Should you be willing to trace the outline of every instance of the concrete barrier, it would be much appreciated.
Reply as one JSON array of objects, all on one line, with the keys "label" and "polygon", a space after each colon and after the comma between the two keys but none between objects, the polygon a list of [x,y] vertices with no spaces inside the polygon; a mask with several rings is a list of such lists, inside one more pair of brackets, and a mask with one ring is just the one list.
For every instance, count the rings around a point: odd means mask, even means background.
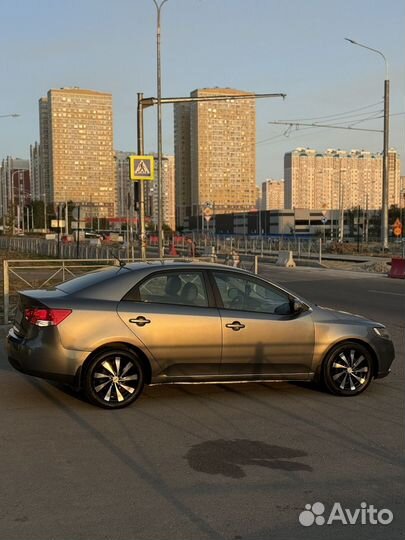
[{"label": "concrete barrier", "polygon": [[277,266],[283,266],[285,267],[292,268],[296,267],[296,263],[293,259],[293,252],[291,251],[280,251],[276,263]]},{"label": "concrete barrier", "polygon": [[391,264],[391,268],[389,273],[389,277],[392,278],[405,279],[405,259],[403,258],[392,258]]}]

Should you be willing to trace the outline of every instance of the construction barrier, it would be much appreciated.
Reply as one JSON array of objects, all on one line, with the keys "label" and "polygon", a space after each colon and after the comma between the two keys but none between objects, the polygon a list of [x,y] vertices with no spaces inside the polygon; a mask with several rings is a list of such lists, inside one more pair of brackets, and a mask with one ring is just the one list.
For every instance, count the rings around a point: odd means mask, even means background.
[{"label": "construction barrier", "polygon": [[389,273],[389,277],[392,278],[405,279],[405,259],[403,258],[392,258],[391,264],[391,268]]},{"label": "construction barrier", "polygon": [[285,267],[292,268],[296,267],[296,263],[293,259],[293,252],[291,251],[280,251],[276,263],[277,266],[283,266]]}]

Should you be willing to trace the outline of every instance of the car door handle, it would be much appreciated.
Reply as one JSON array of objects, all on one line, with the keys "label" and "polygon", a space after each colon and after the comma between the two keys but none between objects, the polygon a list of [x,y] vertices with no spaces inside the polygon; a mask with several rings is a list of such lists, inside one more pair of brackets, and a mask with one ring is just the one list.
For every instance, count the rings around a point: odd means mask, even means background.
[{"label": "car door handle", "polygon": [[146,318],[142,316],[138,316],[137,318],[129,319],[129,322],[132,323],[136,324],[141,327],[145,326],[147,324],[151,323],[151,320],[147,319]]},{"label": "car door handle", "polygon": [[245,328],[245,325],[241,323],[238,321],[234,321],[234,322],[226,324],[225,326],[235,331],[239,331],[241,329]]}]

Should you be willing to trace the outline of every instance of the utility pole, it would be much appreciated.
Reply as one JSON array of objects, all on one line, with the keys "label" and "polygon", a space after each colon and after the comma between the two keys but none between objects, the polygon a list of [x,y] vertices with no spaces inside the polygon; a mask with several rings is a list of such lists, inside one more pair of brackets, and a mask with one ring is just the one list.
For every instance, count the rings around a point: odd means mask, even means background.
[{"label": "utility pole", "polygon": [[388,79],[388,73],[386,76],[384,83],[384,126],[383,149],[383,182],[382,205],[382,217],[381,221],[382,227],[381,236],[382,246],[383,250],[387,250],[389,246],[388,245],[388,193],[389,171],[388,161],[389,139],[389,105],[390,83]]},{"label": "utility pole", "polygon": [[162,7],[169,0],[163,0],[159,3],[155,0],[153,0],[157,11],[157,31],[156,35],[157,49],[157,134],[158,156],[158,176],[157,180],[158,188],[158,235],[159,257],[164,257],[163,234],[163,222],[162,179],[162,139],[161,102],[161,57],[160,44],[161,36],[160,15]]}]

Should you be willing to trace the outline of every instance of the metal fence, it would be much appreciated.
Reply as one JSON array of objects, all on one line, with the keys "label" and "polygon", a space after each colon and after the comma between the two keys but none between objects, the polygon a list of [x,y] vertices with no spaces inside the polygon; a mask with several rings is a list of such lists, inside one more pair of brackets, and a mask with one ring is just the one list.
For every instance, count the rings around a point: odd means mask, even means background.
[{"label": "metal fence", "polygon": [[78,245],[73,243],[60,243],[58,246],[58,242],[41,238],[4,237],[0,237],[0,248],[9,251],[25,253],[31,253],[41,257],[51,258],[55,258],[59,256],[60,259],[110,259],[116,256],[121,257],[127,257],[128,247],[119,245],[114,246],[102,245],[96,245],[89,242],[83,242]]},{"label": "metal fence", "polygon": [[[242,257],[248,255],[254,256],[255,255],[264,256],[276,259],[280,251],[292,251],[295,259],[316,259],[321,261],[323,248],[323,244],[322,239],[318,238],[303,239],[297,238],[252,238],[237,238],[229,237],[227,238],[217,238],[215,242],[215,248],[218,255],[231,252],[234,250],[239,253]],[[202,242],[200,241],[196,246],[200,246]]]},{"label": "metal fence", "polygon": [[[18,290],[29,289],[41,289],[54,286],[65,281],[78,276],[86,272],[93,271],[109,265],[118,264],[117,259],[109,259],[91,258],[89,259],[30,259],[26,260],[20,259],[3,261],[3,323],[8,324],[13,316],[18,296]],[[258,272],[258,256],[251,258],[244,258],[240,262],[239,266],[249,271]],[[183,258],[178,260],[185,260],[206,261],[214,262],[218,259],[211,257],[200,257],[195,259]],[[159,261],[163,259],[152,258],[148,258],[147,261]],[[173,261],[173,257],[164,259]],[[120,259],[127,262],[127,259]],[[217,262],[224,262],[222,259]]]}]

